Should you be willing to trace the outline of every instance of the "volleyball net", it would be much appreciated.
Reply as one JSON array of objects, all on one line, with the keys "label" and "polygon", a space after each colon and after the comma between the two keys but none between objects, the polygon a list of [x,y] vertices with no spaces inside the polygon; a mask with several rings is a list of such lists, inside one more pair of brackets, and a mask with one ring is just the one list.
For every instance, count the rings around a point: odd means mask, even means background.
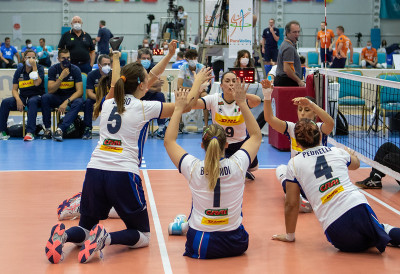
[{"label": "volleyball net", "polygon": [[335,127],[328,141],[332,145],[340,147],[346,146],[356,151],[358,158],[365,163],[400,181],[400,173],[392,170],[374,161],[374,157],[379,147],[386,142],[391,142],[400,148],[400,73],[384,73],[380,74],[375,78],[363,76],[362,70],[346,70],[340,71],[325,69],[320,69],[315,77],[316,98],[320,97],[320,104],[324,105],[326,110],[333,118],[335,122]]}]

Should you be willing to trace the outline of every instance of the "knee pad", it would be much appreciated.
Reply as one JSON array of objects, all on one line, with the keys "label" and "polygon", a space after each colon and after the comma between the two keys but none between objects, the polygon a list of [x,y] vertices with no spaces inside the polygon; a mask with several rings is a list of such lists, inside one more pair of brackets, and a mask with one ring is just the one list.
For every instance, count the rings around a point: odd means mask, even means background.
[{"label": "knee pad", "polygon": [[281,185],[285,179],[286,181],[286,177],[287,165],[281,165],[276,168],[276,175],[277,179],[281,182]]},{"label": "knee pad", "polygon": [[138,241],[135,245],[129,247],[132,248],[139,248],[148,246],[150,241],[150,232],[142,232],[138,231],[140,236],[140,237]]}]

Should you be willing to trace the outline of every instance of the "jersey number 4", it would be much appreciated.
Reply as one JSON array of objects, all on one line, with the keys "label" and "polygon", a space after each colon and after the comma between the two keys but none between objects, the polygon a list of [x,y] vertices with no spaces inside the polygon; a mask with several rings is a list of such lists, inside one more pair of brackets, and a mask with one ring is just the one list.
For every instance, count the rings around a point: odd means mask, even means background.
[{"label": "jersey number 4", "polygon": [[328,179],[332,178],[332,169],[328,164],[326,160],[324,155],[317,157],[317,161],[316,161],[314,173],[316,178],[321,178],[319,177],[325,176],[327,180]]},{"label": "jersey number 4", "polygon": [[108,131],[112,134],[114,134],[118,132],[120,130],[122,121],[121,117],[117,112],[117,106],[115,106],[112,110],[112,111],[109,117],[107,127]]}]

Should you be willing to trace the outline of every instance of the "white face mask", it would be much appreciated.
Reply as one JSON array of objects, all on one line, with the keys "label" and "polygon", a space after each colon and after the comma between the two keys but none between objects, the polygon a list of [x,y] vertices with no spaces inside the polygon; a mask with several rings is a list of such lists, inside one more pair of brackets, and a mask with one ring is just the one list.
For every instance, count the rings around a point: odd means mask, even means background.
[{"label": "white face mask", "polygon": [[107,74],[111,71],[111,67],[109,65],[105,65],[107,66],[104,66],[101,68],[103,72],[103,73]]},{"label": "white face mask", "polygon": [[25,64],[27,65],[25,66],[31,67],[31,64],[29,62],[30,59],[26,59]]},{"label": "white face mask", "polygon": [[82,24],[78,23],[74,23],[73,25],[73,29],[78,31],[82,29]]},{"label": "white face mask", "polygon": [[249,62],[249,58],[241,58],[240,60],[240,64],[245,65],[243,66],[247,66]]},{"label": "white face mask", "polygon": [[27,46],[28,48],[32,48],[32,44],[28,44]]},{"label": "white face mask", "polygon": [[144,44],[144,47],[147,48],[149,47],[149,44]]},{"label": "white face mask", "polygon": [[168,45],[164,45],[163,48],[164,46],[164,50],[168,50]]},{"label": "white face mask", "polygon": [[191,68],[196,67],[197,63],[198,63],[197,60],[189,60],[188,62],[190,67],[193,67]]}]

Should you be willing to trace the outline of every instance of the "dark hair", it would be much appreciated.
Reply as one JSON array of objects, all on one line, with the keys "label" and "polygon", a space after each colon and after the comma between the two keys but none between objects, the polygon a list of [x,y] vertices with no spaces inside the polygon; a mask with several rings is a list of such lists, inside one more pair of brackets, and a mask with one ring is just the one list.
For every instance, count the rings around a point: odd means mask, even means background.
[{"label": "dark hair", "polygon": [[325,26],[327,26],[327,22],[324,21],[320,22],[325,24]]},{"label": "dark hair", "polygon": [[31,43],[31,40],[29,39],[28,38],[25,42],[25,44]]},{"label": "dark hair", "polygon": [[106,26],[106,21],[104,20],[100,20],[100,24],[103,26]]},{"label": "dark hair", "polygon": [[28,53],[33,52],[35,55],[36,58],[36,54],[37,55],[35,51],[31,49],[26,49],[24,53],[23,54],[24,58]]},{"label": "dark hair", "polygon": [[102,64],[101,63],[104,58],[106,59],[108,59],[112,60],[110,56],[106,54],[102,54],[98,56],[98,64]]},{"label": "dark hair", "polygon": [[385,39],[383,41],[382,39],[381,46],[387,46],[387,42]]},{"label": "dark hair", "polygon": [[300,23],[297,21],[293,20],[286,24],[285,29],[285,34],[286,36],[289,32],[290,34],[291,28],[292,25],[296,25],[300,26]]},{"label": "dark hair", "polygon": [[239,68],[240,66],[240,59],[246,55],[244,54],[248,54],[249,58],[249,62],[247,66],[248,68],[254,67],[254,63],[250,53],[248,50],[241,50],[237,52],[237,59],[235,60],[234,67]]},{"label": "dark hair", "polygon": [[40,38],[39,41],[41,41],[46,42],[45,38]]},{"label": "dark hair", "polygon": [[319,129],[315,122],[310,119],[305,118],[301,118],[295,125],[294,129],[296,142],[301,145],[304,149],[311,148],[316,146],[319,145],[320,141],[320,134],[321,134]]},{"label": "dark hair", "polygon": [[143,48],[139,50],[138,51],[138,57],[136,58],[140,59],[143,54],[147,55],[151,55],[149,56],[152,57],[152,52],[147,48]]},{"label": "dark hair", "polygon": [[216,124],[212,124],[205,129],[203,135],[202,139],[202,143],[206,152],[204,163],[204,173],[208,181],[208,187],[210,191],[213,191],[215,187],[220,174],[219,169],[220,165],[219,163],[220,159],[223,154],[226,142],[226,134],[224,129],[220,125]]},{"label": "dark hair", "polygon": [[136,90],[140,83],[145,82],[146,73],[144,67],[139,63],[135,62],[125,65],[121,70],[121,77],[124,76],[126,80],[125,82],[122,78],[117,79],[114,89],[114,99],[117,105],[117,110],[119,114],[123,114],[125,110],[124,103],[125,94],[133,94]]},{"label": "dark hair", "polygon": [[305,58],[304,56],[300,55],[299,59],[300,59],[301,64],[305,64],[306,59]]},{"label": "dark hair", "polygon": [[185,54],[185,58],[188,59],[193,59],[198,57],[198,54],[196,50],[194,49],[190,49],[186,51]]},{"label": "dark hair", "polygon": [[271,20],[275,23],[275,19],[273,18],[268,19]]},{"label": "dark hair", "polygon": [[224,72],[220,80],[221,84],[223,80],[227,74],[231,73],[235,75],[237,75],[233,72],[231,71],[228,71]]},{"label": "dark hair", "polygon": [[110,88],[111,87],[112,71],[111,71],[106,75],[102,76],[99,81],[98,88],[96,92],[96,101],[93,108],[93,116],[95,120],[99,115],[100,113],[100,108],[103,98],[107,95]]},{"label": "dark hair", "polygon": [[5,37],[5,41],[10,40],[10,37]]},{"label": "dark hair", "polygon": [[69,53],[69,50],[64,48],[65,49],[60,49],[58,52],[58,57],[62,56],[60,55],[62,54]]},{"label": "dark hair", "polygon": [[183,6],[179,6],[178,9],[178,10],[182,9],[182,11],[184,11],[184,7]]},{"label": "dark hair", "polygon": [[317,104],[316,101],[317,100],[313,97],[309,96],[305,96],[305,98],[309,99],[311,101],[316,104]]},{"label": "dark hair", "polygon": [[177,54],[177,57],[183,58],[184,57],[184,53],[181,51],[180,50]]},{"label": "dark hair", "polygon": [[341,30],[344,34],[345,31],[343,26],[342,26],[338,26],[337,29]]}]

